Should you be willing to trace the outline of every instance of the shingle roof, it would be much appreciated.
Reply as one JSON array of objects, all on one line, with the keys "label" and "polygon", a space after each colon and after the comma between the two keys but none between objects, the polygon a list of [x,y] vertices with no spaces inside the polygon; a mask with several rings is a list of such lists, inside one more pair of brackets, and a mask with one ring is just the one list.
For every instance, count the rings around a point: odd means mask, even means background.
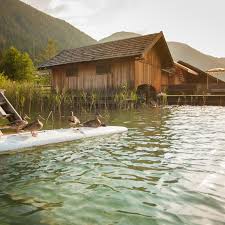
[{"label": "shingle roof", "polygon": [[191,70],[195,71],[199,74],[207,75],[208,74],[204,71],[186,62],[179,60],[181,61],[176,62],[186,67],[191,69]]},{"label": "shingle roof", "polygon": [[197,72],[181,64],[177,62],[173,63],[176,64],[174,65],[186,71],[190,74],[195,75],[199,75]]},{"label": "shingle roof", "polygon": [[153,34],[132,38],[120,40],[99,44],[92,45],[73,49],[65,50],[62,51],[57,55],[51,59],[44,63],[39,66],[39,69],[48,68],[53,66],[73,63],[93,61],[106,59],[119,58],[134,56],[138,56],[143,54],[144,50],[152,44],[157,36],[162,33]]}]

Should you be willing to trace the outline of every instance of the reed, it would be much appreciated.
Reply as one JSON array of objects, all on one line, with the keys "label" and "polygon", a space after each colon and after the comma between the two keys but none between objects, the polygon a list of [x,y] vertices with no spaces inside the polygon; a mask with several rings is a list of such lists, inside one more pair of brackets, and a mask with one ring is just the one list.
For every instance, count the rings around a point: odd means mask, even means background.
[{"label": "reed", "polygon": [[58,91],[60,90],[52,91],[46,91],[44,87],[38,86],[34,83],[28,82],[16,82],[9,80],[0,74],[0,89],[4,89],[7,97],[19,113],[31,115],[33,112],[38,113],[47,114],[52,111],[51,116],[58,114],[60,118],[65,114],[72,110],[79,113],[93,112],[102,109],[124,109],[124,110],[136,107],[136,104],[138,99],[135,90],[131,90],[126,87],[128,86],[123,86],[115,90],[108,90],[102,91],[98,90],[84,91],[85,90],[77,91]]},{"label": "reed", "polygon": [[164,106],[168,105],[168,99],[167,95],[162,95],[162,105]]}]

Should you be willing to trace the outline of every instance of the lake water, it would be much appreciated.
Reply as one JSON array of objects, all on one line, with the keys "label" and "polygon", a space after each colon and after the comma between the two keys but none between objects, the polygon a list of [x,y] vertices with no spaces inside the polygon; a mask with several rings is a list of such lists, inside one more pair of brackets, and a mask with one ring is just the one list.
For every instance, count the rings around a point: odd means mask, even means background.
[{"label": "lake water", "polygon": [[110,115],[110,124],[127,126],[130,130],[127,134],[108,136],[32,149],[32,151],[0,156],[0,225],[30,224],[35,225],[41,224],[52,225],[110,225],[115,224],[119,225],[182,224],[225,224],[225,107],[172,107],[161,109],[145,109],[141,110],[113,112]]}]

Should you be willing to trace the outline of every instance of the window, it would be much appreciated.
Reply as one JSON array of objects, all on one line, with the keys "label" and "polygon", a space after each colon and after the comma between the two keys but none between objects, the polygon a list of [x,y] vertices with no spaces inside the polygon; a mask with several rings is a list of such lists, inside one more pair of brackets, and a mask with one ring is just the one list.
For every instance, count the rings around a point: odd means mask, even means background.
[{"label": "window", "polygon": [[109,64],[97,64],[96,67],[96,74],[98,75],[102,75],[111,73],[111,65]]},{"label": "window", "polygon": [[78,76],[78,66],[76,65],[71,65],[67,67],[66,72],[66,76],[69,77]]}]

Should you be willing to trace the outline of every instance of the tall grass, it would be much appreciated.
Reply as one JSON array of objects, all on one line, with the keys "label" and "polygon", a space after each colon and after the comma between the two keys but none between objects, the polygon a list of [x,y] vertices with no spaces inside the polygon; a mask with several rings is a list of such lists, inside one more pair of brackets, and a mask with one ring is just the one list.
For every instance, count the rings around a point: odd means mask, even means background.
[{"label": "tall grass", "polygon": [[122,109],[126,109],[135,108],[137,101],[137,96],[135,91],[130,90],[125,86],[121,87],[116,90],[110,90],[106,91],[94,90],[88,92],[84,91],[66,91],[68,92],[50,91],[52,90],[47,91],[42,87],[38,86],[34,83],[26,82],[16,82],[9,80],[0,74],[0,89],[5,89],[5,94],[9,100],[20,114],[25,114],[40,113],[48,115],[52,110],[52,115],[56,114],[60,117],[72,110],[79,113],[96,111],[102,109],[115,109],[117,108]]}]

